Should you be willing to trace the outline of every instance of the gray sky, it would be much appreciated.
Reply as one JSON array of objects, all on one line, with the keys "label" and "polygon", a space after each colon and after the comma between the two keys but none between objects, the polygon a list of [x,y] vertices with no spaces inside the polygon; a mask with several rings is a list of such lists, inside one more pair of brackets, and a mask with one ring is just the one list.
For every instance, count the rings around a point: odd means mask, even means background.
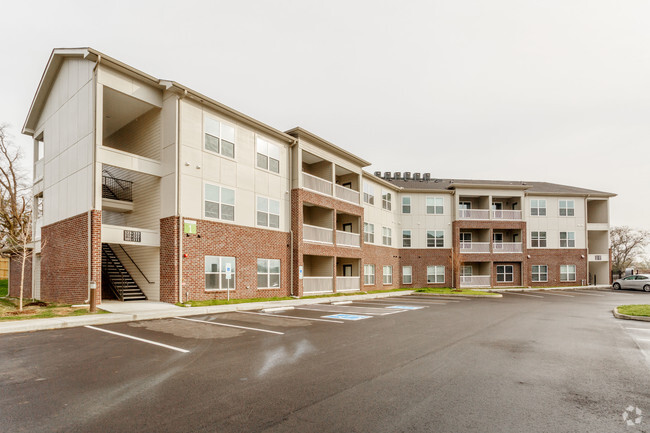
[{"label": "gray sky", "polygon": [[283,131],[299,125],[374,163],[370,170],[427,172],[439,177],[548,181],[618,193],[611,203],[611,224],[650,229],[650,24],[650,5],[647,1],[567,0],[526,1],[516,0],[469,1],[268,1],[129,1],[101,2],[95,7],[87,1],[11,1],[3,6],[2,61],[0,72],[0,121],[12,124],[16,142],[31,151],[31,142],[19,133],[49,55],[53,47],[91,46],[156,77],[176,80]]}]

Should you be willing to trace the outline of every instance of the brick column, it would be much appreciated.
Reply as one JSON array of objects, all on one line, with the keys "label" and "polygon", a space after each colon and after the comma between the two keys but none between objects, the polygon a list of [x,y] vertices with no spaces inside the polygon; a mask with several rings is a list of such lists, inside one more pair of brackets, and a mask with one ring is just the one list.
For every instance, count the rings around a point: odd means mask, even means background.
[{"label": "brick column", "polygon": [[173,216],[160,219],[160,301],[164,302],[173,303],[178,302],[179,296],[179,217]]},{"label": "brick column", "polygon": [[102,249],[101,236],[102,216],[100,210],[90,210],[91,243],[90,260],[91,265],[90,274],[90,281],[95,281],[97,286],[95,294],[95,299],[97,304],[101,304],[102,292]]}]

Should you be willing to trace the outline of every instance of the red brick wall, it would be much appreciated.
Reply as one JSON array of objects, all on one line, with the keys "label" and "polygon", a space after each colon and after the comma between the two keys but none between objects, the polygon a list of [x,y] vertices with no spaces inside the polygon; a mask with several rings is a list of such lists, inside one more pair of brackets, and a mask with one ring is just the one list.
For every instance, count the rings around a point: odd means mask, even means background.
[{"label": "red brick wall", "polygon": [[[415,288],[428,287],[452,287],[452,256],[451,249],[431,249],[399,249],[400,263],[400,287],[411,287]],[[427,280],[427,266],[445,266],[445,283],[428,284]],[[413,284],[409,285],[402,284],[401,274],[402,270],[402,266],[412,266],[412,276]]]},{"label": "red brick wall", "polygon": [[[89,213],[84,213],[43,227],[41,233],[42,244],[41,275],[41,300],[74,304],[81,303],[87,299],[88,293],[89,274],[88,235]],[[92,210],[90,217],[92,246],[93,251],[91,269],[91,278],[95,278],[98,287],[97,294],[99,303],[101,294],[101,212]]]},{"label": "red brick wall", "polygon": [[179,218],[175,216],[160,219],[160,268],[159,272],[160,290],[160,300],[164,302],[175,303],[179,300],[179,286],[178,282],[179,270],[179,252],[178,248],[179,242]]},{"label": "red brick wall", "polygon": [[[363,244],[363,255],[361,273],[361,290],[365,291],[372,290],[382,290],[402,287],[401,283],[402,279],[400,261],[400,250],[396,248],[367,244]],[[375,265],[375,285],[363,285],[363,264]],[[393,267],[392,271],[393,275],[393,283],[390,285],[383,285],[383,266],[388,265]]]},{"label": "red brick wall", "polygon": [[[22,257],[15,255],[10,256],[9,271],[9,296],[14,297],[19,297],[20,293],[20,287],[22,267]],[[32,258],[31,254],[26,259],[25,264],[23,288],[23,298],[32,298]]]},{"label": "red brick wall", "polygon": [[[583,279],[587,282],[587,250],[583,249],[528,249],[527,254],[531,256],[524,264],[525,286],[570,286],[581,285]],[[548,265],[548,282],[532,282],[532,276],[531,274],[533,265]],[[576,282],[560,282],[560,265],[576,265]]]},{"label": "red brick wall", "polygon": [[[197,234],[183,237],[182,253],[188,256],[183,258],[183,273],[184,289],[187,293],[186,299],[194,300],[217,299],[226,299],[227,291],[205,291],[205,256],[223,256],[236,257],[235,290],[230,292],[230,298],[249,298],[286,296],[290,295],[290,238],[289,233],[272,230],[247,227],[231,224],[201,220],[197,220]],[[257,289],[257,258],[281,259],[281,289]]]},{"label": "red brick wall", "polygon": [[[522,262],[497,261],[499,262],[493,262],[492,267],[492,274],[491,279],[493,287],[510,286],[522,286],[522,277],[521,273],[522,267]],[[497,282],[497,267],[502,265],[506,266],[510,265],[513,266],[513,282]]]}]

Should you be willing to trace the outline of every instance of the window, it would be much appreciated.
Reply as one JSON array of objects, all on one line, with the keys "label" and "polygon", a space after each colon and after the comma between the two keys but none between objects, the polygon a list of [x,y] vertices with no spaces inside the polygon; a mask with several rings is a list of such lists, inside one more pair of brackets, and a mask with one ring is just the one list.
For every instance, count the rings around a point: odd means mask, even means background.
[{"label": "window", "polygon": [[403,284],[412,284],[412,267],[410,266],[403,266],[402,273],[403,280]]},{"label": "window", "polygon": [[205,290],[234,290],[235,286],[236,265],[236,261],[234,257],[205,256]]},{"label": "window", "polygon": [[560,200],[559,203],[559,215],[562,216],[574,216],[575,213],[574,208],[574,200]]},{"label": "window", "polygon": [[460,232],[460,236],[459,238],[460,244],[460,248],[463,249],[468,249],[472,248],[472,233],[470,232]]},{"label": "window", "polygon": [[402,233],[403,248],[410,248],[411,246],[411,230],[403,230]]},{"label": "window", "polygon": [[498,265],[497,268],[497,282],[513,282],[513,266],[511,265]]},{"label": "window", "polygon": [[275,228],[279,228],[280,216],[280,205],[279,201],[274,200],[261,197],[257,197],[257,225],[259,226]]},{"label": "window", "polygon": [[392,284],[392,266],[383,266],[383,284],[387,285]]},{"label": "window", "polygon": [[561,265],[560,268],[560,281],[566,282],[567,281],[576,281],[576,266],[574,265]]},{"label": "window", "polygon": [[403,196],[405,197],[402,197],[402,213],[405,214],[410,214],[411,212],[411,197],[407,196]]},{"label": "window", "polygon": [[471,209],[471,202],[464,201],[460,201],[459,204],[459,209],[463,210],[467,210]]},{"label": "window", "polygon": [[256,135],[257,159],[257,167],[266,170],[276,173],[279,173],[280,169],[280,147]]},{"label": "window", "polygon": [[575,246],[575,232],[560,232],[560,248],[574,248]]},{"label": "window", "polygon": [[235,205],[235,194],[234,190],[210,184],[205,184],[205,189],[204,212],[205,217],[231,221],[234,221]]},{"label": "window", "polygon": [[205,116],[204,121],[204,148],[209,151],[217,153],[227,157],[234,158],[235,154],[235,129],[231,126],[228,125],[213,118]]},{"label": "window", "polygon": [[443,198],[431,197],[426,197],[426,214],[443,214],[444,210],[443,202]]},{"label": "window", "polygon": [[473,267],[470,265],[464,265],[462,266],[461,267],[461,276],[472,276],[473,274]]},{"label": "window", "polygon": [[534,248],[542,248],[546,247],[546,232],[540,231],[535,231],[531,232],[531,247]]},{"label": "window", "polygon": [[391,246],[392,244],[392,231],[391,229],[386,227],[382,227],[382,244],[385,245]]},{"label": "window", "polygon": [[393,209],[392,208],[392,196],[390,192],[386,191],[382,191],[382,209],[389,210]]},{"label": "window", "polygon": [[537,200],[531,200],[531,216],[546,216],[546,200],[544,199],[541,199]]},{"label": "window", "polygon": [[257,289],[267,289],[280,288],[280,270],[281,262],[277,259],[257,259]]},{"label": "window", "polygon": [[372,185],[366,182],[364,182],[363,187],[363,199],[364,203],[368,203],[369,204],[374,205],[374,190]]},{"label": "window", "polygon": [[364,285],[374,285],[375,283],[375,265],[366,264],[368,265],[364,265]]},{"label": "window", "polygon": [[444,248],[444,231],[440,230],[438,231],[427,231],[427,248]]},{"label": "window", "polygon": [[367,243],[374,243],[374,224],[364,222],[364,242]]},{"label": "window", "polygon": [[548,280],[548,269],[547,265],[533,265],[532,268],[532,281],[535,282],[547,282]]},{"label": "window", "polygon": [[445,266],[427,266],[427,283],[430,284],[440,283],[444,283],[445,279]]}]

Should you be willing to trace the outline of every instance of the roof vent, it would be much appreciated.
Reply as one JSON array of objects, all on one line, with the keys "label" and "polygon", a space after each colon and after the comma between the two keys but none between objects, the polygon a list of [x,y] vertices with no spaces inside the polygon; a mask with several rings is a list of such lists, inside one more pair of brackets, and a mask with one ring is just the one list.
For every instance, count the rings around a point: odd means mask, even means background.
[{"label": "roof vent", "polygon": [[404,172],[404,180],[411,180],[411,172]]},{"label": "roof vent", "polygon": [[391,172],[385,172],[384,175],[384,179],[386,180],[390,180],[391,178]]},{"label": "roof vent", "polygon": [[381,175],[381,171],[375,171],[374,174],[375,176],[380,178],[382,177]]},{"label": "roof vent", "polygon": [[402,176],[401,178],[401,172],[395,172],[394,174],[394,178],[397,180],[401,180]]},{"label": "roof vent", "polygon": [[429,173],[424,173],[423,176],[423,180],[425,181],[429,181],[431,177],[431,174]]},{"label": "roof vent", "polygon": [[419,181],[421,180],[421,174],[418,172],[414,173],[413,176],[414,180]]}]

